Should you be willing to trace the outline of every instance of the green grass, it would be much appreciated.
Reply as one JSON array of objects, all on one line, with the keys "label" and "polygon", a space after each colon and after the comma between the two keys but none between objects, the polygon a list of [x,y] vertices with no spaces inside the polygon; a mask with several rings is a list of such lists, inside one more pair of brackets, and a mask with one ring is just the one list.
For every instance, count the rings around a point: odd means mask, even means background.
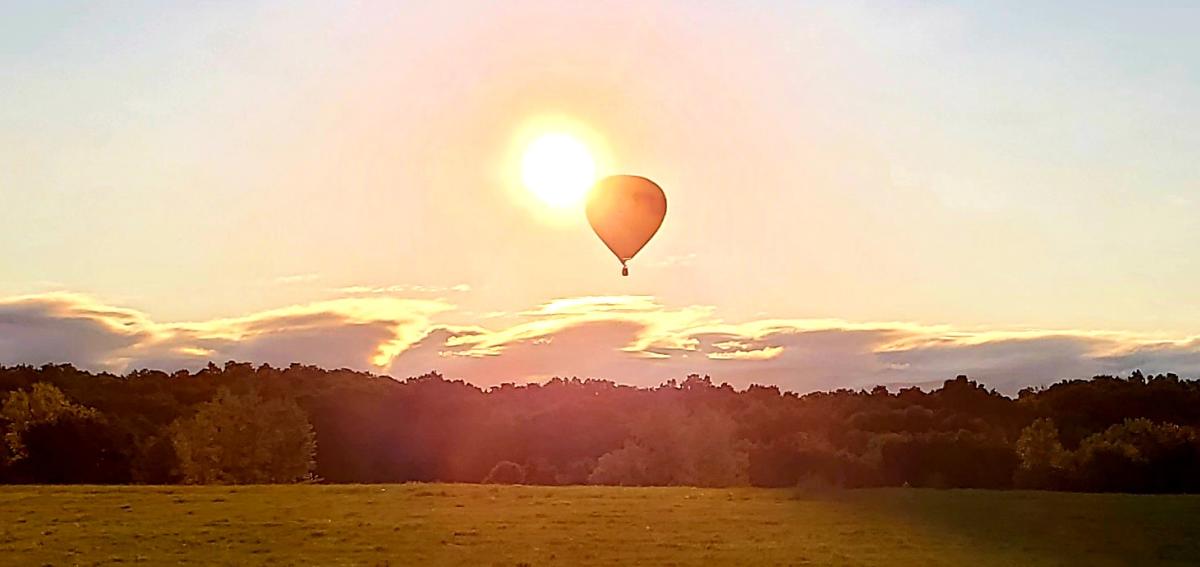
[{"label": "green grass", "polygon": [[659,488],[543,487],[409,484],[376,486],[142,487],[0,487],[0,563],[17,565],[122,563],[175,564],[346,564],[577,565],[588,564],[693,565],[719,563],[746,565],[1200,565],[1200,497],[1060,494],[1056,493],[895,489],[847,491],[816,498],[797,498],[792,490]]}]

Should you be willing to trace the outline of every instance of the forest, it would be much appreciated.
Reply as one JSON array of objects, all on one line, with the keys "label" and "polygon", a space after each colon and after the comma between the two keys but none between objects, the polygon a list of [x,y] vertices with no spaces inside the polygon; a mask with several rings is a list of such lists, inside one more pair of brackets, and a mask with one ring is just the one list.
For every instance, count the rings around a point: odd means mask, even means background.
[{"label": "forest", "polygon": [[1091,377],[1022,390],[1012,399],[959,375],[929,393],[918,388],[851,390],[799,394],[757,384],[740,391],[697,374],[645,389],[602,380],[554,379],[542,383],[506,384],[484,389],[434,373],[404,380],[344,369],[332,370],[297,364],[284,368],[229,361],[193,372],[140,370],[121,375],[88,372],[66,365],[0,367],[0,483],[186,484],[463,482],[664,486],[863,487],[894,486],[1162,493],[1200,493],[1200,383],[1170,374]]}]

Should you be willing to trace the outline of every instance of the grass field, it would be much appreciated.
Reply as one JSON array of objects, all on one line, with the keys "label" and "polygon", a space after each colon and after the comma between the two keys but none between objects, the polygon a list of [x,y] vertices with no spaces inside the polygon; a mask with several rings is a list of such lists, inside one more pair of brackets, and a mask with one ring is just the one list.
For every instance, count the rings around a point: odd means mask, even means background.
[{"label": "grass field", "polygon": [[787,490],[741,489],[546,487],[411,484],[376,486],[142,487],[0,487],[0,562],[13,565],[142,564],[353,564],[572,565],[593,564],[692,565],[718,563],[749,565],[1200,565],[1200,497],[894,489],[849,491],[808,498]]}]

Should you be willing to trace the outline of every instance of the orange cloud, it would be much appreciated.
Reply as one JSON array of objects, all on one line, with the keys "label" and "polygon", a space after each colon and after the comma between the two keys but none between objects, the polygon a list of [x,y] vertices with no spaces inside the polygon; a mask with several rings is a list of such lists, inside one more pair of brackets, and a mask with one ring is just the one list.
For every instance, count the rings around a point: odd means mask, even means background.
[{"label": "orange cloud", "polygon": [[766,319],[733,323],[722,321],[709,306],[668,307],[647,296],[564,297],[508,316],[509,324],[485,316],[470,324],[446,322],[465,316],[447,301],[360,294],[233,317],[191,322],[160,323],[138,310],[110,305],[83,294],[49,293],[0,300],[0,364],[70,362],[88,368],[117,371],[141,367],[194,368],[211,361],[242,360],[283,365],[295,362],[389,372],[400,377],[436,370],[483,385],[539,379],[557,375],[605,378],[645,385],[692,373],[706,373],[739,386],[758,381],[800,391],[890,383],[928,382],[966,373],[1003,390],[1100,373],[1125,373],[1137,367],[1150,372],[1175,371],[1185,376],[1200,374],[1200,339],[1144,336],[1108,331],[959,329],[902,322],[868,323],[823,319]]},{"label": "orange cloud", "polygon": [[751,350],[724,350],[708,353],[708,358],[716,360],[767,360],[778,357],[783,351],[783,347],[775,346]]},{"label": "orange cloud", "polygon": [[0,363],[32,363],[69,362],[91,368],[114,370],[145,366],[184,367],[200,366],[210,360],[250,360],[286,364],[294,361],[357,368],[380,368],[424,336],[435,314],[453,309],[451,305],[433,300],[385,298],[344,298],[265,311],[241,317],[177,323],[157,323],[136,310],[111,306],[87,295],[56,293],[0,300],[0,326],[6,327],[6,340],[0,340]]}]

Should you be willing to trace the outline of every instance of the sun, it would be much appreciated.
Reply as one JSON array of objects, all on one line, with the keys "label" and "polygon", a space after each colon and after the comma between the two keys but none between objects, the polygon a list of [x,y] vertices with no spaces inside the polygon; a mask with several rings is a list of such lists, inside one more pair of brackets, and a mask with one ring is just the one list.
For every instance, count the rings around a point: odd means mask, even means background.
[{"label": "sun", "polygon": [[526,188],[547,205],[557,208],[564,208],[579,204],[596,179],[596,163],[588,146],[577,137],[561,132],[547,132],[533,139],[524,150],[521,161],[521,179]]}]

